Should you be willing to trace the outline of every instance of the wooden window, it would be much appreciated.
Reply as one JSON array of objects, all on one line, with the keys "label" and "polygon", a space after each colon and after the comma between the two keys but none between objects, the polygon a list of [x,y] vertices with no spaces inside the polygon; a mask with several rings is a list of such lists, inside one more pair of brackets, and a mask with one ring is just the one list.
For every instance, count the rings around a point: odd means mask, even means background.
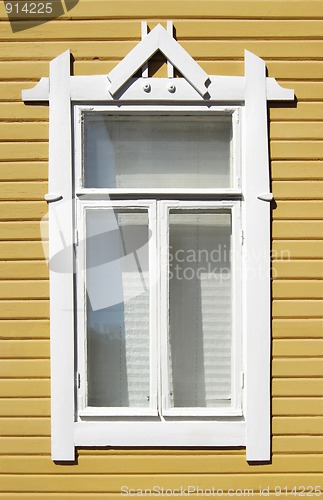
[{"label": "wooden window", "polygon": [[[266,78],[264,61],[249,52],[245,52],[245,77],[207,75],[162,26],[158,25],[107,75],[87,76],[70,76],[70,55],[68,51],[50,62],[50,79],[42,78],[34,89],[22,92],[25,101],[50,101],[49,193],[45,198],[49,202],[52,425],[52,456],[54,460],[74,460],[76,446],[246,446],[247,461],[270,460],[270,347],[271,343],[270,236],[270,205],[267,115],[267,101],[293,100],[293,91],[281,88],[273,78]],[[107,259],[102,246],[96,243],[112,212],[119,229],[137,232],[138,246],[147,233],[152,235],[148,242],[149,280],[143,268],[139,279],[130,279],[120,266],[114,268],[116,284],[125,292],[148,281],[149,286],[134,309],[149,308],[149,323],[144,319],[140,326],[136,325],[128,306],[106,313],[104,322],[115,327],[114,312],[118,317],[119,330],[117,343],[102,344],[96,333],[95,313],[85,298],[84,283],[94,279],[88,271]],[[203,246],[201,255],[210,254],[214,236],[228,243],[230,232],[230,278],[225,284],[214,277],[193,278],[191,287],[184,288],[179,279],[169,280],[170,265],[178,251]],[[171,66],[175,66],[184,78],[154,78],[147,78],[146,62],[158,49],[163,52]],[[117,377],[108,389],[95,384],[96,379],[110,378],[116,351],[118,360]],[[188,323],[194,322],[197,336],[188,338],[185,356],[179,354]],[[139,373],[133,336],[140,336],[142,360]],[[207,302],[210,290],[222,297],[212,311]],[[162,140],[153,163],[151,145],[159,136]],[[230,335],[215,336],[220,319]],[[111,359],[109,366],[96,366],[95,360],[100,356]],[[181,156],[176,143],[181,133],[186,146]],[[114,171],[105,168],[117,149]],[[167,159],[167,176],[160,166],[164,154]],[[181,363],[182,358],[192,365],[195,357],[194,370]],[[79,367],[74,363],[76,349],[79,354]],[[132,77],[143,67],[142,78]],[[152,286],[155,279],[161,281],[161,287]],[[223,356],[217,362],[217,354],[222,348]],[[122,129],[128,138],[124,147]],[[78,250],[74,267],[74,245]],[[80,397],[75,407],[75,390]],[[184,308],[189,301],[193,311]],[[206,334],[212,324],[211,338]],[[105,139],[112,138],[113,148]],[[114,249],[121,251],[118,240]],[[121,337],[127,342],[122,349]],[[125,372],[130,379],[125,385]]]}]

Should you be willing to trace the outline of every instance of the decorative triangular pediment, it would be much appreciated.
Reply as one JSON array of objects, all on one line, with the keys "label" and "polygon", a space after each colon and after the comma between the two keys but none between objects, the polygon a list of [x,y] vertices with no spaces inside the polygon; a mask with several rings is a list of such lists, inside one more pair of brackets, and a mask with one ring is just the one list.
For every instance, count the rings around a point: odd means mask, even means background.
[{"label": "decorative triangular pediment", "polygon": [[159,50],[166,58],[183,76],[198,93],[203,97],[208,91],[207,86],[209,82],[209,76],[194,60],[172,36],[159,23],[141,42],[137,44],[119,64],[107,75],[110,82],[109,92],[113,97],[139,69]]}]

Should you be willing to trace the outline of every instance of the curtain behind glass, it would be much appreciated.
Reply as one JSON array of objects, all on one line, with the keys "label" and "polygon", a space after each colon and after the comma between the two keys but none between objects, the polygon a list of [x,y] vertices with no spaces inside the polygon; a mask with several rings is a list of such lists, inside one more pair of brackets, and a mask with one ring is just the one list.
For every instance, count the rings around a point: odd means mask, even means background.
[{"label": "curtain behind glass", "polygon": [[231,151],[232,121],[230,116],[217,117],[175,116],[171,117],[159,116],[115,116],[102,113],[84,113],[84,186],[88,188],[227,188],[231,186]]}]

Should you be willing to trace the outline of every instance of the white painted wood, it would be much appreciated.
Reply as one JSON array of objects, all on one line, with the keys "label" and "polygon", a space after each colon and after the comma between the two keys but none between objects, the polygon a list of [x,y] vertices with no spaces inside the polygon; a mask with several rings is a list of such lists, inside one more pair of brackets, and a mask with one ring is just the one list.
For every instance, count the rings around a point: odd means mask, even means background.
[{"label": "white painted wood", "polygon": [[[167,74],[168,78],[174,78],[174,68],[168,59],[167,64]],[[167,23],[167,31],[173,39],[174,36],[174,33],[173,22],[170,20],[168,20]]]},{"label": "white painted wood", "polygon": [[258,194],[264,192],[269,192],[269,169],[268,146],[267,109],[265,65],[263,61],[252,53],[245,51],[245,58],[246,98],[245,103],[245,150],[244,173],[243,177],[245,242],[244,249],[244,299],[246,342],[246,362],[245,366],[246,384],[247,461],[265,461],[270,459],[270,366],[271,344],[271,301],[270,278],[270,204],[265,203],[257,198]]},{"label": "white painted wood", "polygon": [[[158,282],[156,266],[156,254],[157,250],[156,233],[156,200],[110,200],[86,201],[77,197],[76,206],[79,236],[79,242],[77,252],[77,294],[79,307],[77,313],[78,337],[78,368],[81,378],[81,383],[78,389],[78,416],[117,416],[121,417],[130,416],[157,416],[157,388],[158,366],[157,339],[157,290]],[[86,285],[86,243],[86,209],[114,209],[116,208],[125,208],[130,210],[147,209],[148,217],[148,227],[151,236],[148,242],[149,262],[149,308],[150,352],[150,404],[148,408],[118,407],[109,408],[101,407],[88,407],[87,402],[87,333],[86,310],[87,294],[91,300],[91,294]]]},{"label": "white painted wood", "polygon": [[268,202],[272,201],[274,197],[273,198],[273,193],[263,193],[261,194],[260,194],[256,197],[260,200]]},{"label": "white painted wood", "polygon": [[[143,91],[143,80],[140,78],[130,78],[118,94],[114,97],[109,93],[106,75],[97,75],[93,76],[71,76],[71,101],[95,101],[116,102],[119,101],[144,101],[185,102],[189,101],[196,102],[205,102],[209,103],[214,102],[243,102],[245,98],[245,81],[244,77],[234,76],[221,76],[209,75],[210,83],[208,90],[209,97],[206,101],[202,96],[196,92],[189,82],[182,78],[176,78],[173,82],[177,90],[173,93],[168,92],[168,87],[170,83],[170,79],[166,78],[146,78],[144,83],[148,83],[151,88],[151,92],[147,93]],[[48,101],[49,97],[49,78],[42,78],[34,88],[23,91],[23,100],[27,102],[38,101]],[[284,89],[278,85],[275,79],[267,78],[267,100],[271,101],[288,100],[294,100],[294,95],[293,90],[288,89]]]},{"label": "white painted wood", "polygon": [[160,447],[181,446],[204,447],[245,446],[246,442],[245,437],[245,422],[237,419],[222,421],[212,421],[205,419],[198,421],[174,421],[170,419],[162,421],[152,421],[148,419],[136,422],[129,421],[125,422],[110,421],[108,425],[103,422],[79,422],[74,425],[74,437],[76,446],[131,446],[135,447],[152,446]]},{"label": "white painted wood", "polygon": [[[57,273],[53,267],[50,271],[51,317],[52,455],[54,460],[74,460],[74,444],[84,446],[247,446],[247,459],[251,461],[269,460],[270,456],[270,224],[269,184],[267,113],[267,100],[294,100],[293,91],[279,86],[274,78],[266,78],[264,61],[247,51],[245,55],[246,77],[208,76],[160,24],[136,46],[109,74],[110,86],[106,75],[88,76],[69,76],[70,57],[67,51],[52,61],[50,67],[50,87],[48,78],[42,78],[34,88],[22,91],[24,101],[50,101],[50,137],[49,194],[62,193],[63,199],[49,205],[50,259],[64,249],[65,272]],[[243,291],[244,303],[243,326],[247,337],[245,345],[246,357],[243,369],[245,373],[245,393],[243,410],[247,423],[238,418],[223,417],[219,420],[182,421],[176,422],[170,418],[160,421],[145,420],[116,422],[113,416],[105,422],[90,422],[88,417],[82,417],[84,421],[74,424],[74,352],[73,253],[71,100],[87,103],[101,101],[112,110],[118,107],[120,112],[163,112],[165,108],[173,112],[236,112],[229,103],[246,103],[242,115],[244,134],[241,141],[243,149],[242,192],[238,180],[230,190],[181,190],[180,195],[174,190],[100,190],[82,189],[80,181],[80,156],[76,160],[78,168],[76,183],[78,197],[83,200],[107,200],[110,196],[186,196],[197,197],[210,196],[214,199],[237,199],[243,194]],[[175,79],[143,78],[130,78],[157,50],[161,50],[171,64],[183,74],[184,78]],[[81,144],[80,127],[76,128],[76,144]],[[143,83],[150,85],[150,92],[144,92]],[[175,84],[175,92],[169,92],[169,84]],[[162,299],[156,296],[160,314]],[[214,103],[228,103],[216,109]],[[99,110],[99,106],[93,106],[91,110]],[[206,89],[207,78],[211,81]],[[240,129],[235,126],[234,133]]]},{"label": "white painted wood", "polygon": [[[49,167],[49,192],[57,192],[62,194],[62,200],[49,205],[49,245],[50,267],[50,326],[51,348],[51,418],[52,456],[53,460],[74,460],[75,455],[73,435],[74,413],[74,313],[73,290],[73,257],[72,182],[71,129],[70,78],[70,52],[66,51],[50,63],[50,84]],[[64,272],[57,272],[50,262],[60,251],[64,251]]]},{"label": "white painted wood", "polygon": [[202,97],[208,92],[205,85],[208,80],[208,76],[205,72],[194,60],[162,26],[159,24],[135,47],[127,55],[108,75],[108,79],[111,83],[109,91],[113,97],[117,92],[131,77],[135,72],[139,70],[146,61],[159,49],[165,56],[181,73],[193,87]]},{"label": "white painted wood", "polygon": [[266,81],[266,90],[267,100],[283,101],[290,100],[294,100],[294,90],[292,89],[287,89],[280,86],[276,80],[277,79],[271,78],[267,78]]},{"label": "white painted wood", "polygon": [[[241,333],[241,245],[240,239],[241,231],[240,201],[228,201],[224,200],[214,201],[177,201],[160,201],[160,249],[161,257],[160,272],[161,276],[160,295],[160,319],[161,323],[160,342],[162,375],[161,396],[162,406],[161,411],[163,416],[221,416],[242,416],[241,400],[242,401],[240,377],[242,368]],[[170,406],[169,395],[170,382],[169,378],[170,370],[168,365],[170,358],[168,337],[169,323],[169,279],[169,252],[164,250],[169,248],[169,211],[175,208],[185,210],[217,210],[230,209],[232,216],[232,236],[231,267],[234,271],[232,275],[232,334],[231,357],[231,407],[222,406],[202,408],[174,408]]]},{"label": "white painted wood", "polygon": [[[142,21],[141,24],[141,36],[142,40],[147,36],[148,32],[148,28],[147,21]],[[146,62],[142,67],[142,76],[143,78],[147,78],[149,76],[148,71],[148,62]]]},{"label": "white painted wood", "polygon": [[49,78],[47,77],[42,77],[39,81],[33,88],[24,90],[22,92],[22,100],[27,102],[28,101],[48,101],[49,99]]},{"label": "white painted wood", "polygon": [[62,194],[58,193],[47,193],[46,195],[45,193],[44,199],[49,203],[53,202],[58,201],[63,198]]}]

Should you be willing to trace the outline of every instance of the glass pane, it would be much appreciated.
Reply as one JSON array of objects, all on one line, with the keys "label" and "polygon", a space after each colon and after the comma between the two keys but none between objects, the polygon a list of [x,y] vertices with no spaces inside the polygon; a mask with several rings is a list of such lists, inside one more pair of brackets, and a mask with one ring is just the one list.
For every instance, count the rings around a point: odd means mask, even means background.
[{"label": "glass pane", "polygon": [[88,381],[88,405],[100,407],[149,407],[150,385],[149,316],[148,242],[149,238],[148,219],[147,211],[130,211],[119,209],[88,209],[86,221],[86,277],[87,299],[87,359]]},{"label": "glass pane", "polygon": [[231,249],[231,212],[223,213],[208,211],[171,210],[169,234],[170,245],[169,264],[169,378],[170,382],[169,399],[171,407],[205,407],[230,406],[231,402]]},{"label": "glass pane", "polygon": [[83,134],[84,150],[84,186],[88,188],[223,188],[231,187],[231,151],[232,121],[230,116],[209,116],[205,117],[197,116],[115,116],[102,113],[85,113]]}]

